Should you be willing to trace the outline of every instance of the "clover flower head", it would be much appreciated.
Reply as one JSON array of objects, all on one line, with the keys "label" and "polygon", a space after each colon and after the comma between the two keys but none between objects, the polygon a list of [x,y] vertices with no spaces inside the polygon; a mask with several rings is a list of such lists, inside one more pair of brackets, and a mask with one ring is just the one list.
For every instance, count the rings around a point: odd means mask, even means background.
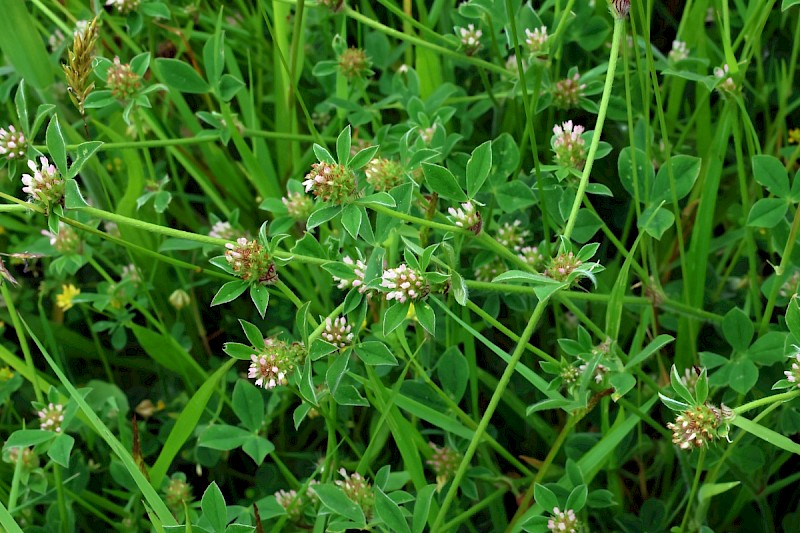
[{"label": "clover flower head", "polygon": [[537,246],[526,246],[519,249],[518,257],[532,268],[537,271],[541,270],[545,262],[545,258]]},{"label": "clover flower head", "polygon": [[525,29],[525,44],[527,45],[529,53],[533,56],[539,55],[546,50],[545,46],[548,39],[548,31],[546,26],[542,26],[531,30],[528,28]]},{"label": "clover flower head", "polygon": [[255,240],[249,240],[245,237],[239,237],[235,243],[226,243],[226,249],[225,258],[231,266],[235,274],[245,281],[256,282],[263,284],[272,284],[278,282],[278,276],[274,264],[271,260],[267,249]]},{"label": "clover flower head", "polygon": [[248,379],[255,379],[255,385],[267,389],[271,389],[280,385],[284,385],[288,384],[288,377],[295,368],[296,359],[283,341],[278,341],[273,343],[266,343],[260,353],[255,353],[251,355],[251,362],[248,374]]},{"label": "clover flower head", "polygon": [[55,404],[51,402],[37,413],[40,420],[40,425],[41,429],[58,433],[62,433],[62,424],[64,420],[64,406],[61,404]]},{"label": "clover flower head", "polygon": [[734,417],[734,412],[723,404],[719,408],[709,403],[691,406],[677,416],[674,423],[668,423],[666,427],[674,432],[672,442],[685,450],[692,447],[701,448],[714,440],[727,435],[728,422]]},{"label": "clover flower head", "polygon": [[59,221],[58,229],[58,233],[54,234],[48,230],[41,230],[41,234],[49,239],[50,245],[57,251],[64,254],[79,253],[82,248],[82,243],[80,238],[76,231],[71,226]]},{"label": "clover flower head", "polygon": [[126,15],[136,10],[141,2],[141,0],[107,0],[105,6],[113,6],[117,10],[118,14],[122,15]]},{"label": "clover flower head", "polygon": [[286,196],[282,197],[281,200],[287,210],[288,215],[294,219],[299,220],[303,220],[307,219],[313,209],[313,202],[308,196],[300,192],[295,192],[289,191]]},{"label": "clover flower head", "polygon": [[353,327],[347,323],[347,319],[343,315],[332,320],[329,316],[325,322],[325,328],[321,335],[322,339],[339,348],[343,348],[352,344],[354,335],[351,331]]},{"label": "clover flower head", "polygon": [[342,52],[338,59],[338,64],[340,72],[348,79],[362,78],[370,74],[371,62],[363,49],[351,47]]},{"label": "clover flower head", "polygon": [[800,387],[800,349],[795,345],[796,352],[790,355],[790,360],[792,361],[790,369],[784,372],[788,381]]},{"label": "clover flower head", "polygon": [[140,87],[140,76],[132,70],[130,64],[121,62],[118,56],[113,59],[113,63],[108,69],[107,74],[106,83],[111,92],[114,97],[120,100],[128,100],[134,96]]},{"label": "clover flower head", "polygon": [[366,292],[366,287],[364,283],[364,278],[367,265],[360,259],[354,260],[348,256],[344,256],[342,260],[346,265],[352,268],[355,279],[348,279],[342,278],[332,275],[333,279],[338,282],[337,288],[342,289],[348,289],[352,287],[356,288],[362,294]]},{"label": "clover flower head", "polygon": [[23,158],[27,150],[27,142],[22,132],[16,130],[12,124],[6,128],[0,128],[0,155],[4,156],[9,160],[17,158]]},{"label": "clover flower head", "polygon": [[165,494],[165,502],[170,509],[182,509],[185,503],[191,502],[193,498],[192,493],[192,488],[190,484],[186,482],[185,477],[180,473],[175,473],[169,480],[164,490]]},{"label": "clover flower head", "polygon": [[28,160],[28,166],[33,174],[23,174],[21,180],[24,186],[22,190],[29,195],[31,202],[37,202],[42,204],[48,214],[51,207],[61,202],[63,198],[65,189],[65,182],[54,165],[50,163],[46,157],[43,156],[39,158],[39,166],[32,160]]},{"label": "clover flower head", "polygon": [[360,506],[366,515],[370,515],[374,502],[374,495],[371,484],[362,476],[357,473],[348,474],[344,468],[340,468],[339,472],[343,479],[335,481],[336,485],[340,487],[349,499]]},{"label": "clover flower head", "polygon": [[573,108],[578,106],[582,92],[586,87],[586,83],[581,83],[581,79],[580,74],[576,71],[572,76],[556,82],[552,90],[553,102],[556,107],[563,109]]},{"label": "clover flower head", "polygon": [[388,191],[404,182],[405,172],[403,167],[399,162],[384,158],[375,158],[368,163],[365,169],[365,173],[367,182],[374,187],[376,191]]},{"label": "clover flower head", "polygon": [[506,265],[500,260],[498,259],[479,266],[474,271],[474,276],[476,281],[491,282],[496,277],[504,271],[507,270]]},{"label": "clover flower head", "polygon": [[569,120],[553,127],[554,134],[552,142],[556,160],[559,165],[567,167],[575,168],[579,170],[583,168],[585,162],[586,154],[585,142],[582,136],[584,132],[584,127],[580,125],[575,125]]},{"label": "clover flower head", "polygon": [[480,40],[482,36],[482,31],[475,28],[474,24],[468,24],[467,27],[457,27],[456,32],[467,56],[471,56],[478,52],[482,46]]},{"label": "clover flower head", "polygon": [[445,483],[454,476],[459,466],[463,456],[457,451],[447,446],[440,447],[431,442],[428,443],[433,452],[431,458],[426,461],[435,473],[437,481],[437,487],[441,490]]},{"label": "clover flower head", "polygon": [[229,240],[234,240],[240,237],[240,233],[234,228],[230,222],[219,220],[213,224],[208,234],[210,237]]},{"label": "clover flower head", "polygon": [[518,252],[530,234],[529,230],[522,228],[522,223],[518,218],[511,223],[507,222],[497,230],[497,241],[503,246]]},{"label": "clover flower head", "polygon": [[129,281],[132,285],[137,286],[142,282],[143,277],[140,269],[133,263],[128,264],[123,266],[121,270],[120,276],[121,280],[125,280]]},{"label": "clover flower head", "polygon": [[287,515],[291,521],[296,522],[302,519],[304,503],[301,496],[294,490],[284,490],[282,489],[275,493],[275,497],[278,504],[285,509]]},{"label": "clover flower head", "polygon": [[550,263],[545,271],[545,275],[557,281],[566,281],[570,274],[584,263],[576,257],[574,253],[570,251],[567,253],[561,253],[551,259]]},{"label": "clover flower head", "polygon": [[455,225],[462,228],[472,231],[475,235],[479,234],[482,228],[482,221],[480,213],[477,211],[476,206],[473,202],[469,201],[461,204],[459,208],[450,207],[448,211]]},{"label": "clover flower head", "polygon": [[725,64],[721,67],[714,67],[714,75],[719,81],[717,87],[718,90],[723,93],[734,94],[737,90],[737,86],[730,73],[729,64]]},{"label": "clover flower head", "polygon": [[23,470],[29,471],[38,467],[40,463],[39,458],[32,447],[26,447],[22,448],[18,447],[13,447],[8,450],[8,458],[11,463],[15,465],[21,461]]},{"label": "clover flower head", "polygon": [[329,201],[335,204],[341,204],[351,197],[356,188],[356,178],[354,173],[349,169],[342,165],[335,163],[320,162],[313,164],[311,170],[305,177],[303,184],[305,188],[305,192],[310,192],[316,197],[324,201]]},{"label": "clover flower head", "polygon": [[553,517],[547,521],[547,527],[549,531],[559,533],[577,533],[581,527],[580,523],[575,514],[574,510],[570,509],[562,511],[557,507],[552,510]]},{"label": "clover flower head", "polygon": [[191,297],[185,290],[181,289],[177,289],[172,292],[168,298],[169,303],[175,310],[179,311],[189,305],[191,301]]},{"label": "clover flower head", "polygon": [[386,301],[395,300],[401,303],[411,300],[412,301],[425,298],[429,292],[429,288],[421,273],[405,264],[402,264],[396,268],[386,269],[382,275],[381,286],[390,290],[385,294]]},{"label": "clover flower head", "polygon": [[677,62],[689,58],[689,50],[685,41],[674,40],[672,43],[672,48],[668,55],[668,59],[673,62]]},{"label": "clover flower head", "polygon": [[436,131],[436,124],[425,128],[419,128],[418,131],[420,137],[426,145],[431,143],[433,139],[434,135]]}]

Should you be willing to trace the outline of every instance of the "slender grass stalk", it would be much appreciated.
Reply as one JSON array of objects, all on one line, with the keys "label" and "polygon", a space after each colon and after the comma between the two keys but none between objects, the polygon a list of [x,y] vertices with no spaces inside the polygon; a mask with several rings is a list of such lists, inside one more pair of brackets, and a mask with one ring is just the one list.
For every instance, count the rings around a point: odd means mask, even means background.
[{"label": "slender grass stalk", "polygon": [[594,131],[574,202],[571,209],[563,235],[566,239],[570,238],[576,222],[578,213],[587,187],[602,133],[603,127],[609,104],[612,90],[621,39],[625,25],[625,18],[615,18],[611,49],[606,77]]},{"label": "slender grass stalk", "polygon": [[699,483],[703,468],[706,452],[706,448],[704,447],[700,449],[700,453],[695,470],[695,475],[689,495],[686,507],[679,531],[686,531],[686,527],[692,506],[699,487]]},{"label": "slender grass stalk", "polygon": [[506,368],[500,379],[496,390],[494,391],[482,418],[455,474],[451,485],[446,494],[438,514],[431,528],[431,533],[437,533],[443,524],[448,510],[453,501],[462,479],[465,474],[481,440],[483,434],[486,430],[508,384],[524,351],[526,345],[547,306],[548,299],[543,299],[538,302],[525,328]]},{"label": "slender grass stalk", "polygon": [[36,368],[23,326],[19,316],[12,296],[8,288],[8,283],[2,282],[0,285],[0,293],[4,300],[15,331],[26,363],[29,371],[33,379],[30,380],[33,386],[35,398],[39,402],[44,402],[44,397],[39,382],[35,377],[37,372]]}]

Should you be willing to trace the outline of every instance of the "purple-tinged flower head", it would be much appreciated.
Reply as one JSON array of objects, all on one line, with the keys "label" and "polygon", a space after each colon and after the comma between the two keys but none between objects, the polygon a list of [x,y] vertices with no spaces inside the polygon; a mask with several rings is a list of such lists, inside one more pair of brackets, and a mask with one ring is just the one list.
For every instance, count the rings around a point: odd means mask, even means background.
[{"label": "purple-tinged flower head", "polygon": [[22,132],[16,130],[12,124],[6,128],[0,128],[0,155],[5,156],[8,160],[24,158],[27,150],[27,142]]},{"label": "purple-tinged flower head", "polygon": [[431,143],[436,132],[437,127],[435,124],[431,126],[424,128],[419,128],[418,133],[420,137],[426,145]]},{"label": "purple-tinged flower head", "polygon": [[630,10],[631,4],[631,0],[611,0],[610,10],[612,14],[615,18],[624,19],[628,14]]},{"label": "purple-tinged flower head", "polygon": [[57,235],[47,230],[41,230],[41,234],[49,239],[50,245],[57,251],[64,254],[79,253],[82,249],[82,242],[77,232],[71,226],[59,221],[59,229]]},{"label": "purple-tinged flower head", "polygon": [[312,170],[307,174],[303,183],[306,193],[310,192],[316,197],[326,202],[330,201],[335,204],[342,204],[354,194],[356,187],[356,178],[354,172],[342,165],[335,163],[320,162],[312,164]]},{"label": "purple-tinged flower head", "polygon": [[666,427],[674,432],[672,442],[685,450],[692,447],[701,448],[716,439],[727,435],[727,422],[733,418],[734,412],[723,404],[720,408],[708,403],[700,405],[691,406],[677,416],[674,423],[668,423]]},{"label": "purple-tinged flower head", "polygon": [[528,28],[525,29],[525,43],[531,56],[536,56],[541,55],[547,51],[546,45],[549,37],[546,25],[532,30]]},{"label": "purple-tinged flower head", "polygon": [[325,322],[325,328],[321,334],[321,338],[331,344],[341,349],[351,345],[353,341],[354,335],[351,331],[353,327],[347,323],[347,319],[342,315],[332,320],[329,316]]},{"label": "purple-tinged flower head", "polygon": [[281,200],[287,210],[289,216],[296,220],[306,220],[313,210],[313,202],[310,197],[300,192],[288,191],[286,196],[282,197]]},{"label": "purple-tinged flower head", "polygon": [[236,275],[245,281],[256,282],[263,284],[272,284],[278,282],[278,274],[266,248],[255,240],[249,240],[241,236],[235,243],[226,243],[226,249],[225,257]]},{"label": "purple-tinged flower head", "polygon": [[576,257],[574,253],[570,251],[567,253],[561,253],[551,259],[550,263],[545,270],[545,275],[557,281],[566,281],[569,276],[572,272],[584,263]]},{"label": "purple-tinged flower head", "polygon": [[281,385],[288,385],[288,378],[294,370],[299,361],[300,351],[296,349],[299,345],[289,345],[285,342],[274,338],[266,338],[263,346],[255,353],[251,354],[251,362],[248,373],[248,379],[254,379],[255,385],[267,389],[271,389]]},{"label": "purple-tinged flower head", "polygon": [[468,24],[468,27],[457,27],[456,32],[462,46],[466,55],[471,56],[478,52],[482,46],[480,40],[482,36],[482,31],[475,28],[474,24]]},{"label": "purple-tinged flower head", "polygon": [[790,359],[792,362],[790,369],[784,372],[788,381],[800,388],[800,348],[798,351],[790,356]]},{"label": "purple-tinged flower head", "polygon": [[584,127],[579,125],[574,125],[572,121],[568,120],[560,125],[556,125],[553,129],[554,135],[552,141],[553,150],[555,154],[556,162],[560,165],[566,167],[574,168],[581,170],[584,166],[586,155],[585,142],[582,136],[584,132]]},{"label": "purple-tinged flower head", "polygon": [[507,270],[506,266],[500,258],[475,268],[474,273],[474,277],[476,281],[487,282],[491,282],[492,280],[503,272]]},{"label": "purple-tinged flower head", "polygon": [[732,94],[736,93],[738,88],[736,83],[730,73],[729,64],[725,64],[721,67],[714,67],[714,75],[718,80],[717,89],[724,94]]},{"label": "purple-tinged flower head", "polygon": [[387,269],[383,272],[382,277],[381,286],[389,290],[385,295],[386,301],[395,300],[401,303],[411,300],[412,301],[426,298],[429,292],[429,287],[421,273],[405,264],[402,264],[396,268]]},{"label": "purple-tinged flower head", "polygon": [[367,517],[371,516],[371,512],[374,505],[374,493],[371,485],[364,477],[357,473],[348,474],[344,468],[340,468],[339,472],[343,479],[335,482],[344,492],[349,499],[361,507],[362,510]]},{"label": "purple-tinged flower head", "polygon": [[405,173],[404,169],[400,163],[396,161],[384,158],[375,158],[368,163],[365,169],[365,173],[367,182],[374,187],[376,191],[388,191],[401,184],[405,181]]},{"label": "purple-tinged flower head", "polygon": [[440,447],[431,442],[428,443],[433,452],[432,457],[425,462],[432,468],[436,476],[437,486],[440,491],[446,482],[454,476],[462,460],[462,456],[458,451],[446,446]]},{"label": "purple-tinged flower head", "polygon": [[29,195],[29,201],[36,203],[40,203],[45,209],[46,213],[49,213],[52,207],[62,202],[65,190],[65,183],[57,169],[45,156],[39,158],[39,166],[32,160],[28,160],[28,166],[33,174],[23,174],[21,180],[24,186],[22,190]]},{"label": "purple-tinged flower head", "polygon": [[113,59],[113,64],[108,68],[107,73],[106,83],[111,92],[114,97],[120,100],[129,100],[136,94],[140,87],[140,76],[132,70],[130,64],[122,64],[118,56]]},{"label": "purple-tinged flower head", "polygon": [[480,212],[478,212],[474,203],[470,201],[461,204],[459,208],[450,207],[448,210],[452,220],[456,226],[466,229],[477,235],[481,232],[482,226],[482,221]]},{"label": "purple-tinged flower head", "polygon": [[348,79],[362,78],[368,76],[371,72],[371,62],[363,49],[351,47],[343,51],[338,60],[339,71]]},{"label": "purple-tinged flower head", "polygon": [[560,511],[558,507],[555,507],[552,512],[553,517],[548,520],[547,525],[549,531],[557,533],[577,533],[581,530],[581,525],[575,514],[574,510],[570,509]]},{"label": "purple-tinged flower head", "polygon": [[555,83],[552,91],[553,103],[556,107],[563,109],[573,108],[578,106],[582,95],[582,91],[586,88],[586,84],[581,83],[581,79],[580,74],[576,71],[572,76],[561,80]]},{"label": "purple-tinged flower head", "polygon": [[64,419],[64,406],[61,404],[55,404],[51,402],[37,413],[40,420],[40,425],[41,429],[58,433],[62,433],[62,426]]},{"label": "purple-tinged flower head", "polygon": [[26,447],[22,448],[18,447],[13,447],[8,450],[8,460],[15,465],[21,461],[22,465],[21,466],[24,471],[30,471],[39,467],[40,463],[39,458],[32,447]]}]

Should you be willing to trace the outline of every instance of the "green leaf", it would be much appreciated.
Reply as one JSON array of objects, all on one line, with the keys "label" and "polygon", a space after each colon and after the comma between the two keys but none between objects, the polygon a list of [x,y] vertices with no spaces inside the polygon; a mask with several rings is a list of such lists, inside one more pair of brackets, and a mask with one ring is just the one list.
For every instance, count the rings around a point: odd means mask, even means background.
[{"label": "green leaf", "polygon": [[735,426],[761,439],[766,441],[775,446],[795,454],[800,455],[800,444],[794,442],[785,436],[739,415],[738,415],[731,421],[731,425]]},{"label": "green leaf", "polygon": [[698,404],[704,404],[708,398],[709,388],[707,372],[707,368],[703,368],[696,382],[695,387],[695,394],[696,400]]},{"label": "green leaf", "polygon": [[670,383],[673,389],[682,400],[689,404],[694,404],[694,397],[682,380],[680,375],[677,370],[677,367],[673,364],[671,368],[670,377]]},{"label": "green leaf", "polygon": [[318,496],[322,504],[334,513],[344,517],[362,527],[365,525],[365,518],[363,512],[360,507],[347,497],[343,491],[339,487],[329,484],[314,485],[314,491]]},{"label": "green leaf", "polygon": [[747,226],[765,228],[772,228],[784,220],[789,206],[787,200],[780,198],[764,198],[755,202],[751,208],[747,221]]},{"label": "green leaf", "polygon": [[211,307],[229,302],[237,298],[247,290],[250,286],[248,282],[241,280],[233,280],[235,281],[226,282],[218,291],[212,300]]},{"label": "green leaf", "polygon": [[234,98],[245,86],[245,83],[237,77],[230,74],[224,74],[221,78],[218,85],[219,95],[222,101],[227,102]]},{"label": "green leaf", "polygon": [[336,145],[336,150],[339,163],[345,165],[350,160],[351,138],[351,128],[349,124],[342,130],[337,138]]},{"label": "green leaf", "polygon": [[486,141],[475,149],[467,163],[466,173],[468,197],[473,198],[479,193],[487,178],[492,167],[492,145],[491,141]]},{"label": "green leaf", "polygon": [[337,162],[326,148],[320,145],[315,143],[312,148],[315,155],[319,161],[331,164],[335,164]]},{"label": "green leaf", "polygon": [[[648,159],[644,151],[637,148],[625,147],[620,152],[617,165],[620,182],[632,198],[637,198],[635,191],[638,191],[638,199],[641,203],[645,203],[645,191],[650,190],[655,177],[655,173],[652,162]],[[635,164],[636,176],[634,181],[634,166]]]},{"label": "green leaf", "polygon": [[588,488],[586,484],[582,484],[577,486],[573,489],[568,497],[565,508],[574,510],[576,513],[583,509],[586,503],[588,495]]},{"label": "green leaf", "polygon": [[[250,285],[250,297],[258,312],[262,319],[264,319],[269,302],[270,295],[266,286],[261,284]],[[211,305],[214,305],[213,301]]]},{"label": "green leaf", "polygon": [[701,502],[709,500],[714,496],[724,493],[740,485],[741,481],[732,481],[734,482],[720,483],[705,483],[698,489],[698,500]]},{"label": "green leaf", "polygon": [[412,527],[412,533],[423,533],[426,524],[430,515],[431,503],[436,487],[435,485],[427,485],[418,490],[413,512]]},{"label": "green leaf", "polygon": [[410,307],[410,302],[402,303],[397,302],[387,309],[383,315],[382,326],[384,337],[399,327],[404,322]]},{"label": "green leaf", "polygon": [[535,501],[545,509],[551,513],[554,508],[559,507],[558,499],[553,492],[542,484],[536,483],[534,487],[534,495]]},{"label": "green leaf", "polygon": [[333,358],[326,373],[326,383],[331,393],[335,395],[336,392],[340,385],[349,366],[350,353],[349,350]]},{"label": "green leaf", "polygon": [[785,332],[772,331],[767,333],[758,339],[749,347],[748,352],[749,359],[761,365],[771,365],[785,360],[784,347],[786,343],[787,335]]},{"label": "green leaf", "polygon": [[460,305],[464,306],[467,304],[468,296],[468,288],[462,276],[454,270],[451,273],[451,286],[456,302]]},{"label": "green leaf", "polygon": [[457,403],[461,400],[466,390],[469,378],[469,366],[466,359],[456,347],[451,347],[445,351],[439,359],[436,369],[438,378],[443,390]]},{"label": "green leaf", "polygon": [[360,210],[357,205],[351,204],[345,207],[342,211],[342,215],[341,219],[342,225],[345,229],[352,237],[356,241],[362,222],[362,215]]},{"label": "green leaf", "polygon": [[30,131],[30,121],[27,100],[25,92],[25,80],[21,78],[16,92],[14,101],[18,117],[20,121],[20,127],[23,133],[27,138],[31,138]]},{"label": "green leaf", "polygon": [[46,142],[50,160],[52,160],[62,176],[68,176],[66,147],[62,131],[58,119],[57,115],[53,115],[46,130]]},{"label": "green leaf", "polygon": [[754,333],[754,327],[752,322],[746,314],[738,308],[732,308],[725,316],[722,323],[722,328],[723,334],[727,342],[736,350],[740,352],[746,351],[749,346]]},{"label": "green leaf", "polygon": [[425,181],[429,189],[433,192],[437,193],[440,197],[458,202],[465,202],[469,199],[460,187],[454,175],[446,168],[439,165],[428,163],[423,163],[422,165],[425,177]]},{"label": "green leaf", "polygon": [[701,158],[685,155],[677,155],[670,158],[671,167],[675,186],[674,195],[671,189],[669,165],[665,163],[660,167],[653,184],[649,205],[656,206],[662,203],[671,204],[674,198],[680,200],[689,194],[699,175],[701,167]]},{"label": "green leaf", "polygon": [[309,217],[306,224],[307,229],[311,230],[337,216],[343,209],[339,206],[325,206],[313,212]]},{"label": "green leaf", "polygon": [[338,347],[321,339],[316,339],[311,345],[309,351],[308,356],[313,362],[331,353],[338,351]]},{"label": "green leaf", "polygon": [[256,465],[261,465],[263,462],[267,454],[272,453],[275,449],[275,445],[267,439],[259,436],[252,435],[242,444],[242,449],[246,454],[252,458]]},{"label": "green leaf", "polygon": [[68,179],[65,183],[65,194],[64,205],[65,209],[78,209],[88,207],[88,204],[83,197],[75,179]]},{"label": "green leaf", "polygon": [[220,79],[224,68],[225,36],[225,32],[221,30],[221,23],[222,15],[221,10],[216,19],[214,34],[208,39],[203,47],[203,64],[209,81],[211,85],[216,85]]},{"label": "green leaf", "polygon": [[385,192],[377,192],[379,193],[372,194],[359,199],[354,202],[355,204],[368,207],[373,206],[383,206],[392,208],[396,208],[396,201],[391,195]]},{"label": "green leaf", "polygon": [[253,433],[240,427],[223,424],[218,424],[206,428],[198,437],[197,446],[224,451],[235,449],[241,446]]},{"label": "green leaf", "polygon": [[252,432],[256,432],[261,429],[262,424],[264,420],[265,409],[263,396],[260,390],[249,381],[241,379],[238,379],[234,388],[232,399],[232,407],[234,412],[245,427]]},{"label": "green leaf", "polygon": [[259,328],[253,324],[249,322],[239,318],[240,327],[241,326],[245,335],[250,343],[255,347],[262,346],[264,342],[264,337]]},{"label": "green leaf", "polygon": [[164,83],[170,87],[185,93],[200,94],[207,93],[210,88],[207,82],[188,64],[180,60],[169,58],[157,58],[155,61]]},{"label": "green leaf", "polygon": [[674,214],[670,211],[664,208],[658,207],[650,207],[643,211],[637,225],[640,229],[644,229],[647,233],[657,240],[660,240],[663,235],[674,223]]},{"label": "green leaf", "polygon": [[161,2],[157,2],[149,1],[140,5],[139,10],[142,14],[152,18],[161,18],[168,19],[171,17],[169,9],[167,5]]},{"label": "green leaf", "polygon": [[766,155],[757,155],[752,157],[752,167],[755,180],[760,184],[768,189],[774,195],[780,197],[786,197],[790,194],[790,190],[788,173],[782,162],[774,156]]},{"label": "green leaf", "polygon": [[228,342],[223,344],[223,350],[226,354],[235,359],[250,361],[255,349],[251,346],[234,342]]},{"label": "green leaf", "polygon": [[[4,58],[4,64],[10,64],[18,75],[34,88],[42,90],[50,86],[54,79],[54,72],[50,58],[45,47],[45,40],[38,30],[37,23],[28,11],[29,3],[22,0],[5,0],[2,4],[2,16],[0,16],[0,50]],[[3,78],[7,79],[11,73],[6,73]]]},{"label": "green leaf", "polygon": [[9,450],[16,447],[28,447],[52,440],[58,435],[54,432],[40,429],[21,429],[12,433],[5,442],[3,446],[3,450]]},{"label": "green leaf", "polygon": [[729,371],[728,378],[728,383],[731,388],[740,394],[747,394],[755,385],[758,379],[759,372],[757,367],[752,361],[745,359],[741,359],[731,362],[728,366]]},{"label": "green leaf", "polygon": [[431,335],[435,335],[435,314],[430,305],[423,301],[418,301],[414,306],[414,308],[417,320],[422,327]]},{"label": "green leaf", "polygon": [[632,390],[636,383],[635,377],[631,374],[623,372],[621,373],[617,373],[612,375],[609,381],[614,390],[611,398],[616,402],[631,390]]},{"label": "green leaf", "polygon": [[532,206],[537,203],[531,187],[519,180],[513,180],[497,187],[495,192],[496,202],[503,212],[509,213]]},{"label": "green leaf", "polygon": [[377,146],[370,146],[361,150],[350,159],[347,165],[351,170],[357,170],[368,164],[379,150],[380,146],[376,145]]},{"label": "green leaf", "polygon": [[94,154],[104,143],[100,141],[90,141],[79,144],[76,150],[76,156],[67,174],[67,178],[74,178]]},{"label": "green leaf", "polygon": [[201,502],[201,508],[203,512],[203,516],[209,523],[215,533],[224,533],[228,521],[225,501],[221,491],[216,483],[213,480],[204,493]]},{"label": "green leaf", "polygon": [[397,366],[397,360],[390,350],[384,343],[376,341],[366,341],[355,347],[355,353],[366,365],[375,366]]},{"label": "green leaf", "polygon": [[65,468],[69,468],[69,462],[71,451],[76,440],[71,436],[66,434],[59,434],[52,442],[48,449],[47,454],[54,462]]},{"label": "green leaf", "polygon": [[782,0],[782,3],[781,8],[782,12],[787,10],[791,7],[796,5],[800,5],[800,0]]},{"label": "green leaf", "polygon": [[787,306],[786,317],[786,322],[790,332],[796,340],[800,341],[800,305],[797,298],[792,298]]},{"label": "green leaf", "polygon": [[375,497],[375,510],[377,515],[392,532],[405,533],[410,533],[410,529],[406,520],[399,506],[391,499],[377,486],[374,487]]}]

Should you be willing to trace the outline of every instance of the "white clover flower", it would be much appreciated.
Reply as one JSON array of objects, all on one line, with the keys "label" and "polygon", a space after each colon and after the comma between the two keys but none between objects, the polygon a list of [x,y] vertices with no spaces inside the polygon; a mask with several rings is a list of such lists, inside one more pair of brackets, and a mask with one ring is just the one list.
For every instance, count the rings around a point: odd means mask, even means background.
[{"label": "white clover flower", "polygon": [[525,29],[525,42],[531,55],[537,55],[545,51],[545,46],[549,37],[547,27],[545,26],[540,26],[542,27],[536,28],[532,31],[528,28]]},{"label": "white clover flower", "polygon": [[10,125],[6,128],[0,128],[0,154],[11,160],[17,158],[21,158],[25,156],[27,147],[27,142],[22,132],[17,131],[13,125]]},{"label": "white clover flower", "polygon": [[561,512],[558,507],[557,507],[552,510],[553,518],[549,519],[547,525],[548,529],[552,532],[561,533],[577,533],[580,529],[580,524],[575,514],[574,510],[570,509]]},{"label": "white clover flower", "polygon": [[461,204],[459,208],[450,207],[448,211],[455,225],[462,228],[471,230],[477,235],[481,229],[481,217],[474,203],[469,201]]},{"label": "white clover flower", "polygon": [[714,67],[714,76],[719,80],[717,87],[722,93],[732,93],[736,92],[737,88],[736,82],[731,77],[728,64],[725,64],[721,67]]},{"label": "white clover flower", "polygon": [[40,420],[40,425],[41,429],[58,433],[62,433],[62,425],[64,418],[63,411],[65,407],[61,404],[56,404],[50,403],[37,413]]},{"label": "white clover flower", "polygon": [[475,28],[474,24],[468,24],[467,28],[461,27],[457,27],[456,30],[466,54],[471,56],[477,52],[482,47],[480,40],[482,36],[482,31]]},{"label": "white clover flower", "polygon": [[575,125],[569,120],[559,125],[554,126],[553,147],[555,154],[556,161],[563,166],[581,169],[584,164],[586,155],[585,142],[582,136],[584,132],[584,127],[580,125]]},{"label": "white clover flower", "polygon": [[37,165],[35,161],[29,160],[27,165],[34,174],[23,174],[21,180],[24,186],[22,190],[29,195],[31,202],[39,202],[44,205],[47,211],[54,205],[60,203],[64,196],[65,184],[57,169],[46,157],[42,156],[39,160],[40,165]]},{"label": "white clover flower", "polygon": [[428,287],[420,273],[414,269],[410,268],[405,264],[402,264],[396,268],[385,270],[382,275],[381,286],[390,290],[385,296],[387,301],[394,300],[403,303],[409,300],[416,300],[426,297],[429,291]]},{"label": "white clover flower", "polygon": [[518,219],[511,223],[505,222],[497,231],[497,241],[503,246],[515,251],[519,251],[527,238],[530,234],[529,230],[521,228],[521,221]]},{"label": "white clover flower", "polygon": [[689,50],[685,42],[683,41],[674,40],[672,43],[672,48],[668,55],[668,59],[671,61],[676,62],[689,58]]},{"label": "white clover flower", "polygon": [[351,331],[353,327],[347,323],[347,320],[343,315],[333,320],[329,317],[325,320],[325,328],[321,335],[322,339],[339,348],[343,348],[352,344],[354,335]]}]

